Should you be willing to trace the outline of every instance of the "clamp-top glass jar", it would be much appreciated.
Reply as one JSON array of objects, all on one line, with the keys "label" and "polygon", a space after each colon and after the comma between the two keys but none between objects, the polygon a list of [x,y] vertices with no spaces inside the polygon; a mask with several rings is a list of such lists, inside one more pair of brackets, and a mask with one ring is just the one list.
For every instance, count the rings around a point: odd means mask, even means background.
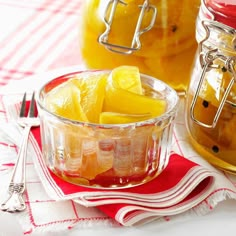
[{"label": "clamp-top glass jar", "polygon": [[186,119],[191,141],[196,150],[211,163],[219,168],[236,174],[236,1],[232,0],[202,0],[197,22],[196,31],[196,35],[199,46],[199,53],[197,53],[187,96],[186,112],[187,116]]},{"label": "clamp-top glass jar", "polygon": [[91,68],[110,69],[122,65],[133,65],[138,66],[141,72],[152,76],[162,80],[177,90],[185,90],[189,82],[191,67],[194,59],[194,55],[197,47],[197,43],[195,39],[195,23],[199,8],[200,0],[96,0],[88,0],[83,3],[84,5],[82,13],[82,25],[80,29],[80,46],[82,57],[87,67]]}]

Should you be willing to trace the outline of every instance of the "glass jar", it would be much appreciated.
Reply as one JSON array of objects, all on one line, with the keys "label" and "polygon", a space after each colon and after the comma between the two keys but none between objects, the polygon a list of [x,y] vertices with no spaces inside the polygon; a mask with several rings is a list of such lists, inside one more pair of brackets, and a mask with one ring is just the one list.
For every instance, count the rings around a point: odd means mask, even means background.
[{"label": "glass jar", "polygon": [[236,78],[236,1],[230,0],[202,0],[196,27],[196,37],[199,45],[195,60],[190,83],[187,95],[187,105],[186,103],[187,113],[186,120],[191,142],[194,148],[205,158],[212,164],[222,169],[236,174],[236,84],[235,86]]},{"label": "glass jar", "polygon": [[88,68],[109,69],[122,65],[133,65],[138,66],[141,72],[160,79],[179,91],[185,90],[189,82],[191,67],[194,59],[194,55],[197,47],[197,43],[195,39],[195,23],[201,0],[125,0],[88,0],[84,2],[80,32],[80,44],[81,54],[84,62]]}]

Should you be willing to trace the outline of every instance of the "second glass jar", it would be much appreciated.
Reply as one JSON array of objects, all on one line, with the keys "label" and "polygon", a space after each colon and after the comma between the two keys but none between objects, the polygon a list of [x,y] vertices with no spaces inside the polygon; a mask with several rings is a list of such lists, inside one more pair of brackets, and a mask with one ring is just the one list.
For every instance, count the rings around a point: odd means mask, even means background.
[{"label": "second glass jar", "polygon": [[186,106],[187,110],[186,115],[187,126],[191,142],[196,150],[212,164],[219,168],[236,174],[236,82],[236,3],[228,4],[223,0],[202,0],[202,4],[197,21],[196,36],[199,43],[199,53],[197,54],[187,95],[187,102]]}]

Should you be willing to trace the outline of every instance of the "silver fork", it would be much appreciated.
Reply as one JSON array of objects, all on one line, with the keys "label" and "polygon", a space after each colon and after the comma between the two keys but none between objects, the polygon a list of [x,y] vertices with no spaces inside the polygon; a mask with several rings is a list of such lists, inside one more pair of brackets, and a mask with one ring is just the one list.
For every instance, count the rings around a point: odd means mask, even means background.
[{"label": "silver fork", "polygon": [[29,110],[27,116],[25,116],[26,110],[26,93],[25,93],[22,100],[20,112],[17,122],[20,126],[24,128],[22,141],[20,147],[18,155],[16,164],[14,168],[13,172],[8,189],[8,196],[6,200],[1,204],[1,210],[9,212],[17,212],[25,210],[26,206],[25,202],[23,198],[23,194],[25,190],[26,164],[26,160],[28,141],[29,134],[32,127],[39,126],[39,118],[35,114],[35,95],[33,92],[30,104]]}]

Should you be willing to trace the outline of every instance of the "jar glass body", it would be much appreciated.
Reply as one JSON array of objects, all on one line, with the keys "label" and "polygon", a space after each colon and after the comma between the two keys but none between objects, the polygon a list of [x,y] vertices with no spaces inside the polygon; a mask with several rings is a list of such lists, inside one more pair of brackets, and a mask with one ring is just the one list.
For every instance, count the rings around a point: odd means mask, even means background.
[{"label": "jar glass body", "polygon": [[[84,3],[80,28],[80,48],[83,60],[88,68],[109,69],[122,65],[133,65],[138,66],[141,72],[152,76],[162,80],[177,90],[185,90],[189,81],[191,68],[197,46],[195,35],[195,24],[200,4],[200,0],[184,0],[180,1],[176,0],[152,0],[148,1],[140,0],[126,0],[124,5],[119,1],[113,0],[108,8],[109,0],[87,0]],[[110,29],[108,37],[109,43],[117,45],[130,46],[137,27],[137,22],[144,2],[155,8],[157,12],[154,24],[149,30],[142,32],[139,36],[140,44],[140,48],[128,54],[113,52],[100,43],[98,39],[106,30],[106,26],[104,19],[110,24]],[[140,27],[140,31],[148,27],[153,18],[153,11],[147,8],[144,12]],[[114,2],[118,2],[115,9],[114,17],[110,20],[112,6]]]},{"label": "jar glass body", "polygon": [[236,79],[236,30],[229,26],[214,20],[209,20],[209,17],[203,18],[204,14],[199,14],[197,21],[196,36],[199,43],[198,53],[196,55],[191,77],[191,79],[187,94],[186,109],[186,120],[187,126],[190,136],[191,143],[196,150],[212,164],[224,170],[235,172],[236,170],[236,87],[235,83]]}]

